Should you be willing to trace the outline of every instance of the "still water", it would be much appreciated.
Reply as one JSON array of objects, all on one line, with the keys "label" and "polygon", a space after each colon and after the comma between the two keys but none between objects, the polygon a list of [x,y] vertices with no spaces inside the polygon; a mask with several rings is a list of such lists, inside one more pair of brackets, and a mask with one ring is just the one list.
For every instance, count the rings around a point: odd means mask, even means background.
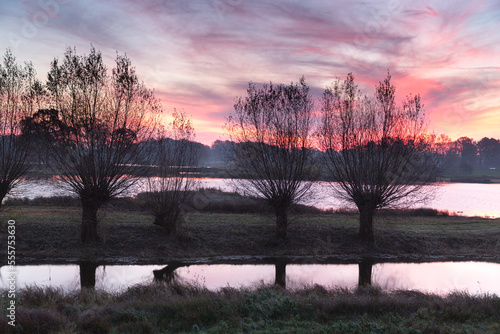
[{"label": "still water", "polygon": [[[486,293],[500,295],[500,264],[483,262],[433,262],[431,263],[401,263],[319,264],[246,264],[240,265],[222,264],[171,265],[167,266],[153,265],[114,265],[98,266],[88,263],[80,265],[38,265],[17,267],[17,287],[22,288],[28,285],[36,285],[42,287],[59,287],[66,291],[75,290],[83,286],[114,292],[120,291],[137,284],[146,284],[158,280],[172,282],[196,284],[214,290],[226,287],[254,287],[260,284],[278,284],[292,289],[314,284],[318,284],[328,288],[354,288],[360,285],[372,284],[388,291],[402,289],[419,291],[444,295],[454,291],[465,291],[471,294],[482,294]],[[8,288],[8,267],[0,268],[0,290]]]},{"label": "still water", "polygon": [[[438,187],[436,189],[434,198],[424,203],[420,203],[417,207],[426,207],[441,210],[446,210],[459,215],[489,217],[500,217],[500,184],[445,183]],[[42,197],[48,197],[58,195],[70,195],[71,193],[63,184],[57,181],[23,181],[19,187],[10,197],[25,197],[29,198]],[[316,182],[312,188],[313,196],[308,196],[308,199],[303,203],[323,208],[334,208],[345,207],[346,203],[340,202],[331,195],[332,191],[330,184],[325,182]],[[206,179],[199,179],[199,186],[216,188],[227,191],[238,191],[240,190],[227,179]],[[141,179],[138,184],[129,191],[128,195],[133,195],[144,190],[145,181]]]}]

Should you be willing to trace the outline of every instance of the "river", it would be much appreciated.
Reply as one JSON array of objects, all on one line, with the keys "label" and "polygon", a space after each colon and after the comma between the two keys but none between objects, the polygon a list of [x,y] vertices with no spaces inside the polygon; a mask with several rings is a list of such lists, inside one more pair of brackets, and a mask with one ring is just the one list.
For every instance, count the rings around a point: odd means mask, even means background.
[{"label": "river", "polygon": [[[195,284],[214,291],[228,286],[237,288],[244,287],[249,288],[264,284],[279,284],[287,288],[299,288],[316,284],[329,288],[354,288],[360,285],[372,284],[386,291],[399,290],[418,290],[423,292],[444,295],[456,291],[464,291],[474,295],[486,293],[500,295],[500,264],[481,262],[433,262],[429,263],[394,263],[324,264],[203,264],[162,266],[156,265],[113,265],[99,266],[87,263],[82,265],[33,265],[16,267],[18,288],[33,285],[44,287],[57,287],[67,291],[78,289],[83,286],[114,292],[122,291],[137,284],[148,284],[159,280],[184,284]],[[0,290],[8,288],[8,268],[5,266],[0,269]]]}]

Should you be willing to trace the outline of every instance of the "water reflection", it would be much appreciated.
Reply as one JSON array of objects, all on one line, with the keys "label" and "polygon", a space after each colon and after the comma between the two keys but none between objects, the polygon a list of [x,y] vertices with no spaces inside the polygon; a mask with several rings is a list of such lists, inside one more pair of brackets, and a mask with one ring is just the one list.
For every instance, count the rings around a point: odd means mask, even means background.
[{"label": "water reflection", "polygon": [[175,272],[178,268],[185,267],[189,267],[189,264],[183,264],[179,262],[175,262],[168,265],[161,269],[157,270],[153,270],[153,272],[154,280],[169,283],[167,284],[178,283],[179,281],[179,277]]},{"label": "water reflection", "polygon": [[[454,290],[467,291],[472,294],[487,293],[500,295],[500,264],[495,263],[473,262],[400,263],[375,263],[368,261],[352,264],[292,264],[281,260],[264,264],[190,264],[174,262],[165,266],[151,265],[98,265],[92,262],[83,262],[77,265],[55,265],[17,266],[17,287],[22,288],[29,284],[44,287],[57,287],[67,291],[88,288],[117,292],[137,284],[146,284],[160,280],[168,283],[191,284],[199,285],[211,290],[216,290],[228,286],[236,288],[249,288],[264,284],[274,284],[291,289],[317,284],[329,288],[342,288],[353,289],[359,286],[375,285],[385,290],[403,289],[408,290],[413,289],[431,293],[446,294]],[[8,289],[8,270],[7,266],[0,268],[0,290]]]},{"label": "water reflection", "polygon": [[81,288],[95,288],[96,282],[96,272],[98,265],[94,262],[82,262],[79,266],[80,280]]},{"label": "water reflection", "polygon": [[373,262],[369,260],[364,260],[358,264],[359,269],[358,282],[358,286],[361,287],[371,286],[372,284],[372,274]]},{"label": "water reflection", "polygon": [[280,261],[275,264],[275,285],[281,286],[282,288],[286,288],[286,262]]},{"label": "water reflection", "polygon": [[[169,284],[176,283],[183,283],[183,278],[180,274],[176,272],[177,269],[182,268],[186,268],[190,266],[190,264],[185,264],[178,262],[174,262],[166,266],[161,269],[154,270],[152,271],[155,282],[165,282]],[[274,264],[275,270],[275,275],[274,284],[286,289],[286,283],[287,279],[286,274],[286,267],[287,263],[284,261],[279,261]]]}]

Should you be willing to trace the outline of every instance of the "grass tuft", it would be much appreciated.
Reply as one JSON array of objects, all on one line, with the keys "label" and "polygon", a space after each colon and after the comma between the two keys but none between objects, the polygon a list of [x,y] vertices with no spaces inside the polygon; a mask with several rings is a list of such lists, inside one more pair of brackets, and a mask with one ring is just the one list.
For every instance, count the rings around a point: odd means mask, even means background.
[{"label": "grass tuft", "polygon": [[[233,289],[227,287],[214,292],[198,286],[174,284],[151,284],[135,286],[120,294],[109,294],[101,291],[63,292],[52,289],[29,288],[22,291],[18,309],[19,332],[38,333],[66,332],[97,333],[142,333],[217,332],[308,333],[312,332],[379,333],[436,333],[469,332],[498,333],[500,298],[494,295],[473,296],[462,292],[456,292],[444,297],[413,291],[384,292],[378,288],[346,289],[329,289],[316,285],[294,290],[285,290],[278,287],[261,285],[254,288]],[[73,300],[72,311],[68,312],[69,300]],[[5,323],[0,321],[0,329],[5,330]],[[49,302],[42,302],[44,295]]]},{"label": "grass tuft", "polygon": [[62,315],[54,310],[42,308],[26,308],[21,306],[16,309],[16,326],[14,332],[18,331],[21,333],[52,333],[62,328],[68,320]]},{"label": "grass tuft", "polygon": [[[134,287],[120,294],[110,294],[99,291],[63,292],[52,289],[27,288],[21,291],[18,307],[18,332],[27,333],[77,332],[82,333],[142,333],[217,332],[308,333],[312,332],[379,333],[442,333],[465,332],[498,333],[500,298],[494,295],[475,296],[460,292],[456,292],[444,297],[413,291],[384,292],[375,288],[365,288],[352,290],[342,289],[328,289],[316,285],[294,290],[285,290],[278,287],[261,285],[254,288],[224,288],[214,292],[198,286],[174,284],[148,284]],[[67,309],[69,300],[73,300],[71,313]],[[5,322],[1,321],[0,328],[5,333]],[[44,295],[49,302],[42,302]]]}]

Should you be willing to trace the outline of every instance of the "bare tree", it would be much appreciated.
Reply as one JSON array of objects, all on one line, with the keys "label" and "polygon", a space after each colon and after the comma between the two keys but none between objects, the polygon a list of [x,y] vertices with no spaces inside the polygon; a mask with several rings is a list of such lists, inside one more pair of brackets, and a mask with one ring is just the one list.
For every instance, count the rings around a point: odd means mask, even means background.
[{"label": "bare tree", "polygon": [[226,129],[230,137],[236,144],[232,145],[234,161],[234,170],[236,174],[245,178],[235,181],[248,193],[253,196],[265,198],[274,211],[276,218],[277,235],[282,238],[286,238],[288,222],[288,214],[291,207],[307,194],[311,186],[311,182],[303,182],[313,176],[313,157],[311,149],[312,145],[310,138],[312,123],[313,104],[306,81],[302,77],[299,83],[287,85],[264,85],[259,89],[251,82],[247,90],[248,96],[237,98],[235,105],[235,113],[229,117]]},{"label": "bare tree", "polygon": [[391,78],[390,74],[376,86],[375,98],[370,99],[362,95],[355,84],[353,75],[349,74],[344,82],[339,80],[332,86],[325,90],[322,99],[322,122],[319,132],[321,146],[326,152],[327,164],[333,183],[336,196],[355,204],[360,211],[360,222],[359,233],[362,240],[374,242],[373,219],[376,209],[401,204],[407,205],[426,199],[430,194],[424,186],[433,182],[438,171],[436,159],[428,150],[429,146],[428,138],[425,134],[425,121],[420,96],[408,96],[400,106],[395,101],[395,87],[390,83]]},{"label": "bare tree", "polygon": [[31,166],[29,159],[30,137],[22,136],[22,120],[31,115],[37,100],[40,84],[35,78],[35,72],[31,64],[27,63],[24,67],[16,64],[15,58],[10,50],[7,50],[3,59],[3,67],[0,63],[0,206],[4,198],[12,189],[16,187],[23,176],[27,173]]},{"label": "bare tree", "polygon": [[156,158],[155,163],[157,172],[156,177],[148,178],[147,185],[148,190],[147,195],[149,206],[155,218],[154,223],[165,229],[168,234],[177,234],[178,228],[183,219],[182,214],[183,210],[183,206],[189,194],[196,186],[196,182],[187,169],[198,164],[200,153],[193,141],[195,136],[191,121],[183,112],[173,112],[173,121],[167,133],[160,133],[160,138],[154,143],[155,147],[153,151]]},{"label": "bare tree", "polygon": [[142,175],[146,146],[137,143],[149,140],[155,132],[161,108],[152,91],[147,89],[138,79],[134,68],[127,57],[118,55],[110,77],[102,59],[101,53],[92,48],[90,54],[80,56],[73,50],[68,48],[61,64],[57,58],[52,62],[46,85],[50,95],[50,109],[37,112],[32,119],[31,126],[35,125],[45,133],[41,138],[46,138],[47,146],[50,150],[55,172],[61,175],[62,179],[81,200],[82,208],[81,239],[84,243],[98,240],[97,227],[97,211],[107,202],[125,191]]}]

